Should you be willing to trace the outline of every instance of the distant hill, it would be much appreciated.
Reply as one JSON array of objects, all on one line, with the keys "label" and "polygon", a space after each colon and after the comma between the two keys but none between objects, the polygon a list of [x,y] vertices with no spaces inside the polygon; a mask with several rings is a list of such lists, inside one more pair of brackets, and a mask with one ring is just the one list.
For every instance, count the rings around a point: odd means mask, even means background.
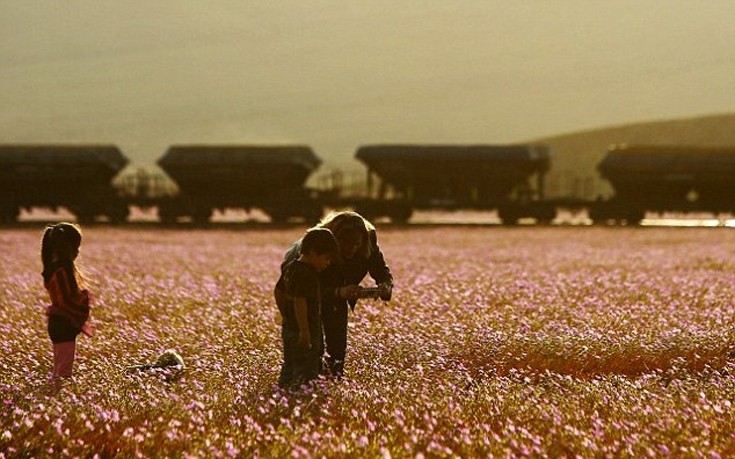
[{"label": "distant hill", "polygon": [[667,121],[658,121],[618,126],[531,140],[529,142],[549,144],[553,153],[553,164],[547,180],[547,193],[549,197],[562,196],[575,196],[585,198],[593,198],[600,194],[607,195],[612,192],[607,183],[600,179],[595,167],[605,154],[609,145],[618,143],[672,145],[729,146],[735,145],[735,114],[727,114]]}]

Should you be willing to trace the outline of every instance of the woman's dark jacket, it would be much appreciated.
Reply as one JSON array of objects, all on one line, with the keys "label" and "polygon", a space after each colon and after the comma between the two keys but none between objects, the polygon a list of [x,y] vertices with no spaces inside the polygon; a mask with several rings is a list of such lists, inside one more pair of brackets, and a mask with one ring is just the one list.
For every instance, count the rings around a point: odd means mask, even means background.
[{"label": "woman's dark jacket", "polygon": [[[369,272],[377,284],[393,284],[393,278],[391,272],[378,245],[376,231],[369,231],[369,237],[372,247],[370,259],[357,252],[350,260],[336,261],[331,264],[323,271],[319,275],[322,297],[322,305],[329,304],[336,304],[347,300],[335,296],[335,290],[340,287],[359,284]],[[285,255],[281,270],[291,261],[299,257],[301,243],[300,239],[292,245]],[[357,300],[352,300],[348,302],[353,309]]]}]

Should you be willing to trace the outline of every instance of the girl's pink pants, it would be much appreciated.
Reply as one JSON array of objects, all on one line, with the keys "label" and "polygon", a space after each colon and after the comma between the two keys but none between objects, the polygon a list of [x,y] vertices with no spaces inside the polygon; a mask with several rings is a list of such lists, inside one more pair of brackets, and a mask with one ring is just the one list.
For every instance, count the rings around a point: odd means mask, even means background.
[{"label": "girl's pink pants", "polygon": [[54,361],[53,376],[54,378],[63,377],[68,378],[72,377],[72,372],[75,355],[75,341],[68,341],[70,342],[56,343],[53,344],[54,354]]}]

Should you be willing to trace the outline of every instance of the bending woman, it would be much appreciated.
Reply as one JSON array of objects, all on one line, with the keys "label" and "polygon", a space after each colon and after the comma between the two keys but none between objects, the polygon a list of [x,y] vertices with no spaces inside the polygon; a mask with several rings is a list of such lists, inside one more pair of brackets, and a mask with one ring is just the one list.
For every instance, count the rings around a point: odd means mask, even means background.
[{"label": "bending woman", "polygon": [[[359,285],[368,273],[379,287],[381,300],[388,301],[392,298],[393,277],[378,245],[375,227],[358,213],[349,211],[329,213],[316,227],[329,228],[339,243],[339,256],[319,276],[321,291],[321,314],[326,350],[325,361],[330,374],[338,378],[343,377],[347,343],[348,304],[353,311],[363,289]],[[299,256],[300,241],[296,241],[285,255],[282,269],[291,261]],[[325,354],[322,347],[321,356]]]}]

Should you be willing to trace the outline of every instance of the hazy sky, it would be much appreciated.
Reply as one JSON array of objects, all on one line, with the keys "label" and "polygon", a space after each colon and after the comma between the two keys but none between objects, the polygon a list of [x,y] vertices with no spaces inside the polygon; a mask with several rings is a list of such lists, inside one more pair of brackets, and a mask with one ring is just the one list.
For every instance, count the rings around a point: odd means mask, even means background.
[{"label": "hazy sky", "polygon": [[337,165],[350,164],[357,145],[378,142],[446,142],[505,143],[624,123],[734,112],[735,102],[735,0],[483,0],[479,1],[339,0],[262,1],[166,0],[68,1],[0,0],[0,142],[110,142],[118,144],[132,160],[153,162],[173,143],[292,142],[313,145],[318,155]]}]

